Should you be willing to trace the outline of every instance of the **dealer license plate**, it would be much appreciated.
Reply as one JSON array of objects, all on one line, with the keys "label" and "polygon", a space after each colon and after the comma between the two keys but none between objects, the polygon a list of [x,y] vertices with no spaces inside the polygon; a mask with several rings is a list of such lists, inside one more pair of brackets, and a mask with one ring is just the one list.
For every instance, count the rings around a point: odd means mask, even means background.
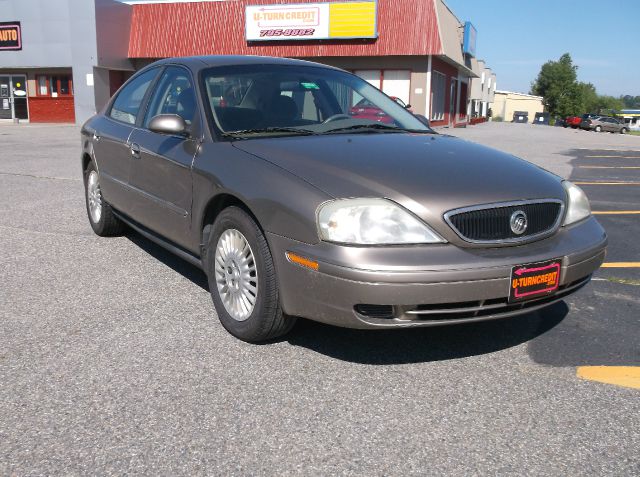
[{"label": "dealer license plate", "polygon": [[516,302],[530,299],[534,299],[553,292],[558,289],[560,281],[561,267],[561,259],[521,265],[513,267],[511,273],[509,302]]}]

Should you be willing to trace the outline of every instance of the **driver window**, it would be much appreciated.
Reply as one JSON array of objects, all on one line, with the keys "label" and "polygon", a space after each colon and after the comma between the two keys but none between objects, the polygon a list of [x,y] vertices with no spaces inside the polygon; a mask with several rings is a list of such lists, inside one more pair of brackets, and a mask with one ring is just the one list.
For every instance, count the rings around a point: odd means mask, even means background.
[{"label": "driver window", "polygon": [[144,126],[147,127],[152,118],[158,115],[165,114],[176,114],[181,116],[189,126],[192,122],[197,109],[195,96],[189,73],[182,68],[174,67],[168,67],[162,75],[152,97],[145,117]]}]

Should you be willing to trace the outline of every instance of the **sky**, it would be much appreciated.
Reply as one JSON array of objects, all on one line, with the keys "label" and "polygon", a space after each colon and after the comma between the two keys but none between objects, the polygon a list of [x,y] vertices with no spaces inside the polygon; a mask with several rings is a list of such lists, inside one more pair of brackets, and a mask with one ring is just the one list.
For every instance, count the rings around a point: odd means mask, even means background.
[{"label": "sky", "polygon": [[477,30],[477,59],[484,59],[497,76],[497,89],[528,93],[532,82],[546,61],[556,60],[564,53],[569,53],[578,68],[578,80],[594,84],[599,94],[618,96],[625,94],[640,95],[640,0],[554,0],[444,0],[461,21],[471,21]]}]

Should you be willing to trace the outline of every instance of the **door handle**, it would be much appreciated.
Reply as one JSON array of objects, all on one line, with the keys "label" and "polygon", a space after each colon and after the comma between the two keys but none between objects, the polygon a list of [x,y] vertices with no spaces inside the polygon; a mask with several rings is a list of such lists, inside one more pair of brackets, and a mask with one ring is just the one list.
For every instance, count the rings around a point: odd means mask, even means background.
[{"label": "door handle", "polygon": [[93,136],[94,143],[95,142],[99,142],[101,138],[101,136],[94,131]]},{"label": "door handle", "polygon": [[131,154],[133,158],[138,159],[140,158],[140,152],[141,150],[139,145],[135,143],[130,144],[130,148]]}]

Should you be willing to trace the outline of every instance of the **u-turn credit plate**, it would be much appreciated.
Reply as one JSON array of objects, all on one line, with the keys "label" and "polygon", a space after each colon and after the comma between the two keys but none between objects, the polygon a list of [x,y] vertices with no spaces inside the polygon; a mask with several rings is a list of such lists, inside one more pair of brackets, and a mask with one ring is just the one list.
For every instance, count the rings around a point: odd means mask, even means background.
[{"label": "u-turn credit plate", "polygon": [[511,273],[509,302],[516,302],[525,300],[538,298],[556,291],[559,287],[561,271],[561,259],[555,259],[547,261],[520,265],[513,267]]}]

